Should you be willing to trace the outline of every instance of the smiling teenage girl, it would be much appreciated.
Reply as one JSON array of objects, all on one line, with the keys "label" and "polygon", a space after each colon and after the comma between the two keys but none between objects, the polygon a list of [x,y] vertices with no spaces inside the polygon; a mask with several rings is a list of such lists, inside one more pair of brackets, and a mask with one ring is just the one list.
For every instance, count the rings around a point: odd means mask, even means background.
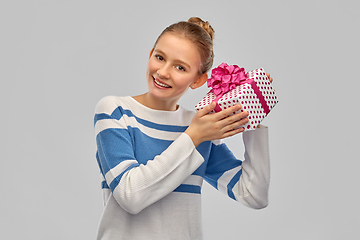
[{"label": "smiling teenage girl", "polygon": [[233,199],[253,208],[262,208],[268,205],[269,163],[267,128],[262,126],[254,131],[244,132],[243,137],[245,148],[245,162],[238,160],[220,139],[235,135],[245,130],[239,127],[248,121],[246,111],[229,117],[231,113],[240,109],[240,105],[210,115],[216,104],[211,104],[195,114],[176,104],[188,88],[196,89],[205,83],[213,61],[212,41],[214,32],[211,26],[198,18],[192,18],[187,22],[180,22],[167,27],[157,40],[150,54],[146,75],[149,92],[135,97],[105,97],[97,104],[95,112],[95,126],[97,146],[97,159],[103,180],[102,184],[105,208],[100,222],[97,239],[182,239],[202,239],[201,212],[201,186],[204,179],[213,186]]}]

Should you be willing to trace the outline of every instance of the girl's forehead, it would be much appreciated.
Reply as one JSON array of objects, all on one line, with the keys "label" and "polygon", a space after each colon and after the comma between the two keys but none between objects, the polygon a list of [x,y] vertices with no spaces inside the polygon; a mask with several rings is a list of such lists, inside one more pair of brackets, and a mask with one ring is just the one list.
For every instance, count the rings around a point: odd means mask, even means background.
[{"label": "girl's forehead", "polygon": [[200,55],[198,50],[195,44],[187,38],[184,36],[172,33],[166,33],[160,37],[154,49],[155,51],[158,50],[170,55],[175,55],[179,57],[186,58],[186,59],[200,61]]},{"label": "girl's forehead", "polygon": [[[167,32],[169,33],[167,33],[163,34],[159,39],[156,45],[163,44],[179,43],[181,42],[186,45],[187,48],[196,48],[196,45],[192,42],[185,36],[180,34]],[[180,45],[176,45],[180,47],[182,46]]]}]

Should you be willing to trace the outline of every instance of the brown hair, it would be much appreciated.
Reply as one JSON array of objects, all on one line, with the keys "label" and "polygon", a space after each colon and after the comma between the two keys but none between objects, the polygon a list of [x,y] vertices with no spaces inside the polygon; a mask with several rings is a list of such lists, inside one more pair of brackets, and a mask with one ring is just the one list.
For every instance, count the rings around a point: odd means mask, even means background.
[{"label": "brown hair", "polygon": [[168,32],[174,33],[179,35],[185,37],[194,43],[197,47],[200,54],[201,60],[201,65],[199,71],[199,75],[208,72],[211,68],[213,64],[214,57],[213,46],[213,40],[215,31],[214,30],[209,23],[204,21],[200,18],[196,17],[191,17],[187,22],[183,21],[173,24],[164,29],[155,42],[154,48],[161,37],[161,36]]}]

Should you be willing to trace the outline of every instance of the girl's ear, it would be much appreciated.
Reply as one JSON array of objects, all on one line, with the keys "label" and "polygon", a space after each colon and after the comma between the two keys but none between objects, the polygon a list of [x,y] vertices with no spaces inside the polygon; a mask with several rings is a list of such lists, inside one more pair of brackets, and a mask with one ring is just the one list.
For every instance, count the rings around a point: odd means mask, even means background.
[{"label": "girl's ear", "polygon": [[206,73],[203,74],[196,79],[190,86],[191,89],[195,89],[200,87],[206,82],[208,78],[208,74]]},{"label": "girl's ear", "polygon": [[151,57],[154,50],[154,48],[152,48],[149,55],[149,59]]}]

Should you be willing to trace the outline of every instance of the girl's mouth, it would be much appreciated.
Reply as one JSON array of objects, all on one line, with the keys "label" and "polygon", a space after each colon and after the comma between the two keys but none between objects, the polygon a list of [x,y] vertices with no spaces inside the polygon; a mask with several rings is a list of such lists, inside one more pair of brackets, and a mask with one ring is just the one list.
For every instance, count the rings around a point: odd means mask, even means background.
[{"label": "girl's mouth", "polygon": [[170,88],[172,87],[159,81],[155,78],[153,76],[153,79],[156,85],[161,86],[159,87]]}]

